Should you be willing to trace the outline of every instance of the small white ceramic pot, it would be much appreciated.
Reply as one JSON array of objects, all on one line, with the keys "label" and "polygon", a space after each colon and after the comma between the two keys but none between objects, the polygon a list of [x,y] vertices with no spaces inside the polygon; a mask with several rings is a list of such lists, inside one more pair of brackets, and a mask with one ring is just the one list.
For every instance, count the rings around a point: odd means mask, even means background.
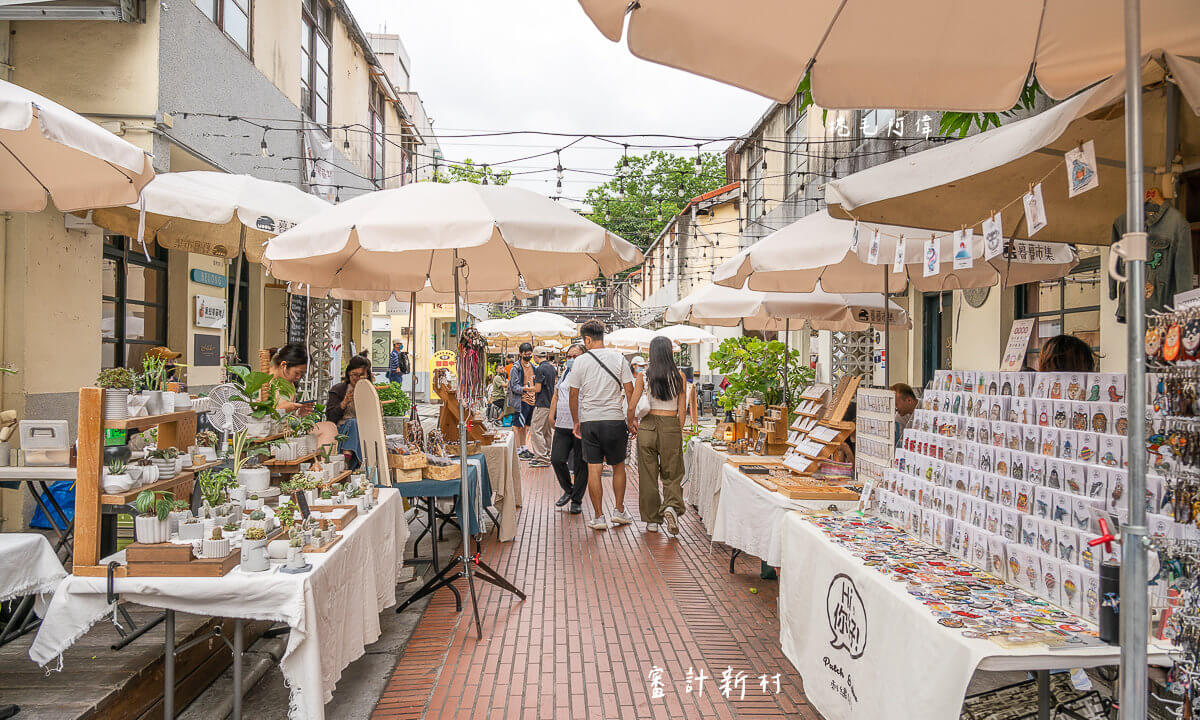
[{"label": "small white ceramic pot", "polygon": [[269,557],[273,559],[286,559],[289,553],[290,543],[288,539],[277,539],[269,542],[267,546]]},{"label": "small white ceramic pot", "polygon": [[156,479],[164,480],[173,478],[178,472],[178,458],[171,459],[163,458],[151,458],[152,467],[156,468],[157,472]]},{"label": "small white ceramic pot", "polygon": [[305,563],[305,558],[301,547],[299,548],[288,546],[287,565],[288,567],[294,569],[299,569],[304,567]]},{"label": "small white ceramic pot", "polygon": [[204,529],[204,525],[202,521],[197,520],[193,522],[181,522],[178,531],[179,540],[185,540],[198,541],[203,537]]},{"label": "small white ceramic pot", "polygon": [[164,414],[163,391],[142,390],[141,396],[146,398],[144,405],[146,414],[151,415]]},{"label": "small white ceramic pot", "polygon": [[258,510],[263,507],[263,500],[260,498],[249,498],[244,501],[244,510],[251,511]]},{"label": "small white ceramic pot", "polygon": [[109,388],[104,390],[104,418],[107,420],[119,420],[129,418],[129,399],[130,391],[127,389]]},{"label": "small white ceramic pot", "polygon": [[193,453],[203,456],[206,462],[214,462],[217,458],[217,453],[216,448],[210,447],[196,447]]},{"label": "small white ceramic pot", "polygon": [[229,488],[228,494],[231,501],[240,502],[244,502],[249,494],[245,486],[237,485],[236,486]]},{"label": "small white ceramic pot", "polygon": [[127,472],[119,474],[110,474],[106,472],[102,482],[102,488],[105,493],[119,494],[127,492],[134,487],[136,483],[132,476]]},{"label": "small white ceramic pot", "polygon": [[170,538],[170,526],[168,520],[159,520],[156,515],[147,516],[137,515],[135,519],[135,539],[138,543],[147,544],[153,544],[167,542]]},{"label": "small white ceramic pot", "polygon": [[202,540],[202,555],[206,558],[223,558],[229,555],[231,548],[229,539],[224,537],[216,541],[210,537]]},{"label": "small white ceramic pot", "polygon": [[168,516],[168,521],[170,528],[170,532],[174,533],[178,533],[183,522],[191,517],[191,513],[189,509],[182,511],[172,511]]},{"label": "small white ceramic pot", "polygon": [[268,541],[264,539],[260,540],[243,540],[241,547],[240,565],[242,570],[250,572],[261,572],[270,568],[270,559],[267,548]]},{"label": "small white ceramic pot", "polygon": [[243,468],[239,471],[238,478],[239,484],[249,493],[265,490],[270,486],[270,470],[265,467],[255,467],[251,468]]}]

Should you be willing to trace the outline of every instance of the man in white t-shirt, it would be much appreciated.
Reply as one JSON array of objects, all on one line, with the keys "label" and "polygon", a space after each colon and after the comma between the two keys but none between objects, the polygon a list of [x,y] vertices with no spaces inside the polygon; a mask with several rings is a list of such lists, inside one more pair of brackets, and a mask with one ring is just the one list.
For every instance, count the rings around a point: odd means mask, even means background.
[{"label": "man in white t-shirt", "polygon": [[[629,436],[637,433],[634,405],[629,401],[633,393],[633,374],[620,351],[604,348],[604,324],[592,319],[581,326],[580,331],[587,351],[573,362],[572,371],[564,382],[569,389],[569,403],[575,426],[575,435],[581,439],[583,456],[588,465],[588,491],[596,515],[589,525],[593,530],[606,530],[616,525],[632,524],[632,519],[623,508],[626,483],[625,462]],[[602,469],[606,461],[613,469],[613,487],[615,498],[615,510],[610,521],[603,511]]]}]

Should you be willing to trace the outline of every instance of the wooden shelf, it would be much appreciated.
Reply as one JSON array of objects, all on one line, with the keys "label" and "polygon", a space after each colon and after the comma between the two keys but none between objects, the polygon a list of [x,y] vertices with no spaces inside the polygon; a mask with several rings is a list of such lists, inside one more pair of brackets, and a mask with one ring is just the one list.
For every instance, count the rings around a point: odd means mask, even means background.
[{"label": "wooden shelf", "polygon": [[188,419],[197,415],[194,410],[189,409],[182,411],[164,414],[137,417],[118,420],[103,420],[102,429],[143,430],[166,423],[175,422]]},{"label": "wooden shelf", "polygon": [[269,468],[279,468],[293,466],[298,466],[299,464],[312,461],[317,458],[318,453],[314,452],[293,460],[271,460],[263,461],[262,465]]},{"label": "wooden shelf", "polygon": [[[100,495],[100,503],[104,505],[124,505],[132,503],[140,492],[147,490],[157,491],[170,490],[184,483],[191,483],[195,477],[191,470],[186,470],[167,480],[160,480],[148,485],[141,486],[125,493]],[[190,500],[190,493],[188,498],[176,498]]]}]

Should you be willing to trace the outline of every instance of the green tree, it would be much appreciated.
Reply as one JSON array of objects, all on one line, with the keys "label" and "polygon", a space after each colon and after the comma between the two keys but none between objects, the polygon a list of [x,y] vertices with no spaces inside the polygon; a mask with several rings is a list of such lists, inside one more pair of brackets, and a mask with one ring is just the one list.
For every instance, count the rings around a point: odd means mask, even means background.
[{"label": "green tree", "polygon": [[448,164],[444,169],[440,168],[435,172],[434,181],[439,183],[466,182],[477,184],[506,185],[511,177],[511,171],[505,170],[498,172],[487,164],[476,164],[472,159],[467,158],[458,163]]},{"label": "green tree", "polygon": [[615,165],[617,177],[586,192],[584,199],[592,211],[588,218],[643,249],[649,246],[665,226],[692,198],[726,185],[724,156],[716,153],[701,153],[701,164],[697,165],[695,156],[688,157],[656,149],[648,154],[624,156]]},{"label": "green tree", "polygon": [[751,394],[761,398],[765,404],[780,404],[783,399],[783,388],[785,353],[787,360],[787,384],[791,401],[787,404],[794,407],[803,388],[812,382],[815,375],[812,369],[801,362],[799,350],[786,348],[785,343],[777,340],[763,340],[753,337],[736,337],[723,340],[719,347],[710,355],[708,362],[711,369],[726,376],[729,385],[722,394],[720,401],[725,410],[730,410]]}]

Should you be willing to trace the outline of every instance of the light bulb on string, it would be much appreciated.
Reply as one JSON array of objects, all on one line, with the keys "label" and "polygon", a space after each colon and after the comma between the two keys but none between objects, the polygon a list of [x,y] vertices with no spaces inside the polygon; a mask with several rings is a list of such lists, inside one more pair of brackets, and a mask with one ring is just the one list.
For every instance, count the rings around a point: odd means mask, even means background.
[{"label": "light bulb on string", "polygon": [[344,132],[344,136],[343,147],[347,152],[350,148],[349,137],[348,132],[348,128],[343,128]]},{"label": "light bulb on string", "polygon": [[268,157],[268,149],[267,140],[266,140],[268,128],[264,128],[263,135],[260,144],[260,149],[262,157]]},{"label": "light bulb on string", "polygon": [[702,144],[698,143],[696,146],[697,153],[695,161],[697,168],[700,168],[702,165],[702,161],[701,152]]}]

